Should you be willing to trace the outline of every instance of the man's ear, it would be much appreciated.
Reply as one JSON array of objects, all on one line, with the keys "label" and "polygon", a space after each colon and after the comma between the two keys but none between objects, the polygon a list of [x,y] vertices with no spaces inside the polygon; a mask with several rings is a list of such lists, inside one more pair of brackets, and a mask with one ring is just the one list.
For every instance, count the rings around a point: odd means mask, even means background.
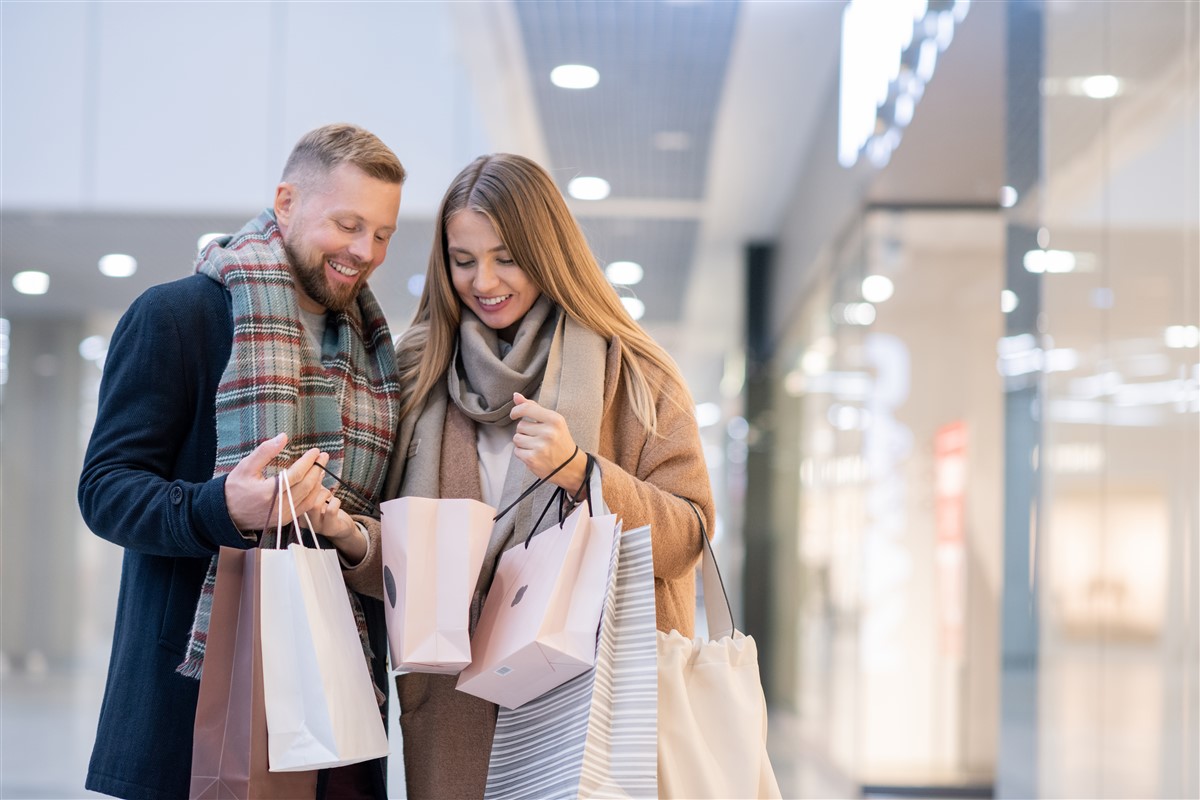
[{"label": "man's ear", "polygon": [[277,185],[274,202],[274,209],[277,222],[281,228],[286,227],[295,213],[299,201],[298,188],[295,184],[288,182],[282,182]]}]

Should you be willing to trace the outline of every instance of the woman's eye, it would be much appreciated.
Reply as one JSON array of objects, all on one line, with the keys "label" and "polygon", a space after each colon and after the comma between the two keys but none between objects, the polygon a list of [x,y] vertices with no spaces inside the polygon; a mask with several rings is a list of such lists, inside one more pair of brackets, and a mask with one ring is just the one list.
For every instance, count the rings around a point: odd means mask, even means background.
[{"label": "woman's eye", "polygon": [[510,266],[516,263],[513,259],[499,258],[497,260],[498,263],[506,266]]},{"label": "woman's eye", "polygon": [[455,266],[462,268],[471,267],[475,262],[471,260],[464,261],[454,260]]}]

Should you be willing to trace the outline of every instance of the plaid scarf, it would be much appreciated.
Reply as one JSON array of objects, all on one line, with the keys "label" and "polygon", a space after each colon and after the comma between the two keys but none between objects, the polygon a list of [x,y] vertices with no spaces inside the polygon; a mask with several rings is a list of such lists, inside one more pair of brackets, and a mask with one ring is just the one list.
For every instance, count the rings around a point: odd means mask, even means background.
[{"label": "plaid scarf", "polygon": [[[302,327],[292,271],[272,209],[267,209],[235,234],[215,240],[198,258],[195,270],[224,285],[231,294],[234,325],[232,351],[216,393],[217,450],[214,477],[226,474],[261,442],[283,432],[290,434],[288,444],[275,463],[281,469],[314,446],[330,454],[328,469],[365,497],[378,496],[390,457],[398,418],[399,386],[392,340],[382,313],[370,289],[364,285],[353,308],[330,315],[323,349],[328,353],[336,338],[336,353],[324,360],[316,353]],[[215,583],[217,557],[212,558],[203,584],[185,659],[177,671],[198,680],[201,675]],[[365,502],[339,486],[334,489],[347,513],[371,513]],[[349,592],[366,654],[371,657],[362,609],[353,592]]]}]

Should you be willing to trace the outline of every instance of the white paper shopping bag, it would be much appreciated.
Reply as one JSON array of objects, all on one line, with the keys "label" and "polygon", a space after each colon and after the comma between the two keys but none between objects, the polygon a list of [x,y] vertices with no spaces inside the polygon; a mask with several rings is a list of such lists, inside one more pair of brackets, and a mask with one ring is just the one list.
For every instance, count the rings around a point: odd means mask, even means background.
[{"label": "white paper shopping bag", "polygon": [[[284,549],[261,550],[261,638],[267,730],[268,762],[270,771],[292,771],[341,766],[387,756],[389,745],[336,552],[293,544]],[[280,473],[289,504],[291,500],[285,473]],[[283,544],[282,525],[277,526],[278,543]]]},{"label": "white paper shopping bag", "polygon": [[[501,555],[475,631],[472,663],[460,673],[457,689],[513,709],[582,673],[594,666],[599,622],[606,594],[618,519],[610,514],[591,516],[592,507],[584,502],[559,526],[553,526]],[[600,496],[600,478],[597,470],[589,488],[595,498]]]},{"label": "white paper shopping bag", "polygon": [[470,604],[493,525],[494,508],[474,500],[407,497],[381,503],[382,555],[384,566],[385,607],[392,668],[396,670],[456,674],[472,660],[469,627]]}]

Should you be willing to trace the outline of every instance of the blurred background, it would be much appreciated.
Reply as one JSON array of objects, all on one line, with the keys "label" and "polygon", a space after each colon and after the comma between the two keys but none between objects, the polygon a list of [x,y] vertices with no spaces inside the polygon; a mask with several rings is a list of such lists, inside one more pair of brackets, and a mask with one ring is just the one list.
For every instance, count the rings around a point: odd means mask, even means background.
[{"label": "blurred background", "polygon": [[[1200,797],[1200,5],[1192,0],[893,0],[558,2],[5,2],[0,5],[0,724],[0,797],[81,797],[111,639],[121,552],[82,525],[74,494],[111,330],[130,302],[148,286],[187,275],[203,236],[233,231],[270,202],[287,152],[305,130],[339,120],[375,131],[408,167],[399,231],[372,285],[398,334],[416,307],[440,195],[459,169],[481,152],[523,152],[550,168],[631,313],[677,358],[691,387],[720,512],[716,539],[741,625],[757,639],[771,719],[771,749],[785,797]],[[392,758],[392,796],[404,795],[399,758]]]}]

